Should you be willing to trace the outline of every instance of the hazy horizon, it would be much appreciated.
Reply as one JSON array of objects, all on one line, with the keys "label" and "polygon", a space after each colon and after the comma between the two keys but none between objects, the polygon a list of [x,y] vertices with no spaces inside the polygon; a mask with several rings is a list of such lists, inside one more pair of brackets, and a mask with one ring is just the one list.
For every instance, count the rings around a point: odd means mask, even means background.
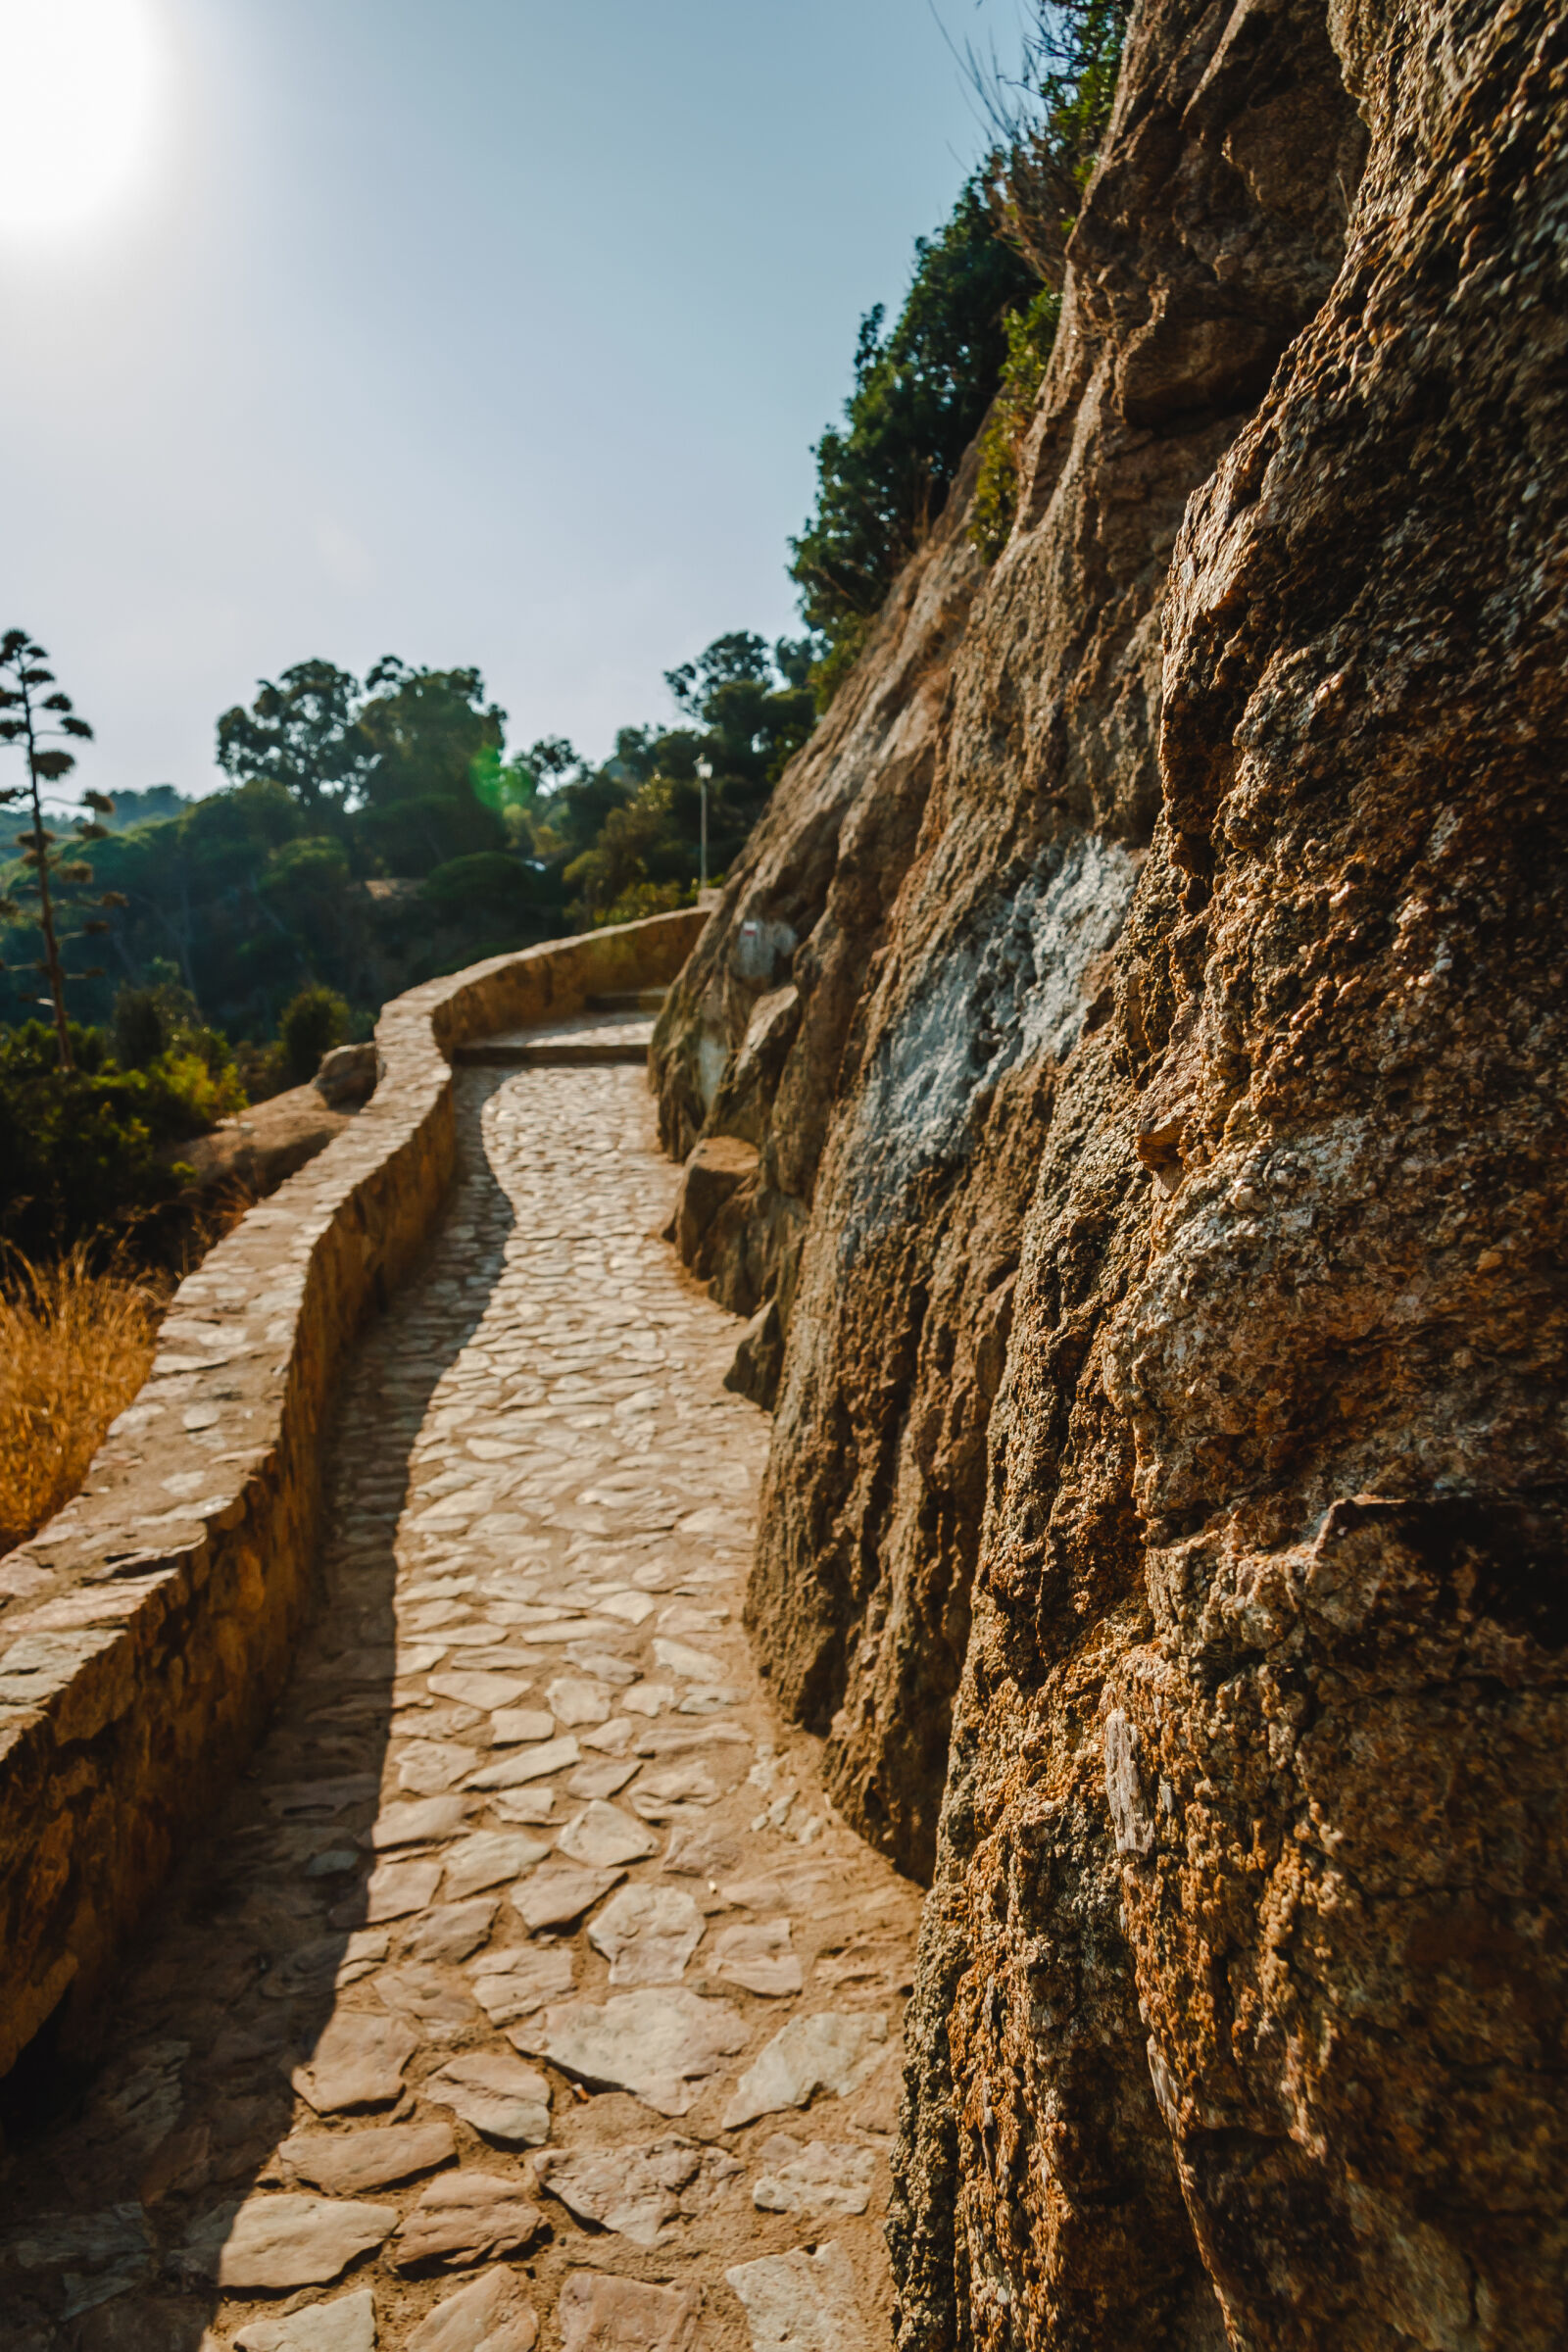
[{"label": "hazy horizon", "polygon": [[[908,280],[914,237],[938,226],[985,144],[972,95],[926,0],[802,0],[782,46],[772,14],[682,0],[656,23],[626,0],[559,16],[529,0],[464,0],[439,12],[408,0],[69,0],[92,15],[141,14],[158,37],[144,158],[120,196],[68,231],[0,226],[13,360],[0,391],[12,467],[4,624],[28,627],[98,732],[77,781],[106,789],[212,790],[215,718],[288,664],[319,654],[362,675],[378,657],[479,665],[516,744],[556,731],[602,757],[618,726],[670,715],[662,675],[727,628],[783,634],[799,627],[785,546],[811,505],[813,441],[847,395],[858,318],[876,300],[895,308]],[[1006,30],[960,0],[945,0],[950,32]]]}]

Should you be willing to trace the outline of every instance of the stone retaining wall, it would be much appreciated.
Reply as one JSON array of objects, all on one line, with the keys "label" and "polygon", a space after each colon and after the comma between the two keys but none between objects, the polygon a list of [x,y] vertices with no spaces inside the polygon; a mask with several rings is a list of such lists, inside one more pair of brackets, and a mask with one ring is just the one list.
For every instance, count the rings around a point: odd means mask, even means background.
[{"label": "stone retaining wall", "polygon": [[310,1599],[322,1458],[335,1374],[367,1309],[384,1297],[422,1246],[454,1169],[450,1054],[462,1041],[577,1011],[588,994],[669,981],[702,932],[706,910],[686,910],[492,959],[410,992],[386,1007],[376,1030],[385,1072],[367,1109],[318,1158],[248,1214],[176,1292],[148,1383],[112,1428],[79,1494],[33,1542],[0,1560],[0,2076],[58,2008],[66,2046],[89,2041],[92,1994],[173,1863],[181,1838],[249,1748],[281,1689]]}]

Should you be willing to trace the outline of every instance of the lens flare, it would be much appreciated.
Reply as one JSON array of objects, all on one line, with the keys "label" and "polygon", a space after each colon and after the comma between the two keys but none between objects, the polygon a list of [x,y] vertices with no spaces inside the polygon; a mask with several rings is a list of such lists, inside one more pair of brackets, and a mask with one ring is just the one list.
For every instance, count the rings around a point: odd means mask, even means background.
[{"label": "lens flare", "polygon": [[157,29],[146,0],[0,0],[0,231],[10,238],[75,226],[108,215],[131,192],[149,150],[159,67]]}]

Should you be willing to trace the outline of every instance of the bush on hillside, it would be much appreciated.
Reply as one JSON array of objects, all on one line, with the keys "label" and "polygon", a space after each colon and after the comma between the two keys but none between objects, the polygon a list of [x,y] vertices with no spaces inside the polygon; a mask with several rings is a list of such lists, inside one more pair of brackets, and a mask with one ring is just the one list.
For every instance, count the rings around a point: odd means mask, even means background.
[{"label": "bush on hillside", "polygon": [[950,220],[934,238],[917,240],[913,280],[896,324],[885,333],[881,305],[862,318],[844,427],[829,427],[816,446],[818,489],[815,513],[792,547],[791,574],[800,588],[803,614],[825,648],[812,676],[821,708],[857,655],[900,569],[935,520],[968,445],[986,416],[1007,350],[1005,316],[1031,302],[1039,282],[1026,262],[1000,238],[985,191],[977,176],[964,183]]},{"label": "bush on hillside", "polygon": [[345,1000],[330,988],[318,984],[301,989],[285,1008],[279,1024],[278,1040],[283,1069],[290,1085],[305,1085],[315,1076],[324,1055],[346,1040],[351,1023],[351,1010]]},{"label": "bush on hillside", "polygon": [[51,1256],[86,1236],[150,1228],[181,1190],[189,1172],[178,1161],[177,1145],[205,1132],[242,1100],[234,1073],[217,1078],[195,1052],[169,1051],[143,1068],[122,1069],[111,1056],[105,1032],[72,1023],[73,1072],[57,1069],[53,1028],[37,1019],[0,1036],[0,1162],[7,1174],[0,1200],[0,1237],[33,1257]]}]

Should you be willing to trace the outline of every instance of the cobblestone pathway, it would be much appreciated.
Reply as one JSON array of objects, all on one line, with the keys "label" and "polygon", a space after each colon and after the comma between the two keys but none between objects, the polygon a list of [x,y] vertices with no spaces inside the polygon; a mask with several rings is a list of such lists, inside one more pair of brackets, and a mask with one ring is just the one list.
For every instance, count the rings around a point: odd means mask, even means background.
[{"label": "cobblestone pathway", "polygon": [[781,1731],[752,1673],[739,1616],[766,1423],[720,1385],[739,1328],[691,1285],[658,1238],[674,1191],[635,1068],[569,1068],[460,1079],[464,1172],[429,1263],[365,1342],[342,1400],[319,1618],[254,1771],[220,1806],[104,2021],[102,2060],[88,2080],[12,2082],[0,2249],[0,2346],[18,2352],[855,2352],[888,2338],[888,2280],[881,2231],[917,1895],[826,1812],[808,1740]]}]

